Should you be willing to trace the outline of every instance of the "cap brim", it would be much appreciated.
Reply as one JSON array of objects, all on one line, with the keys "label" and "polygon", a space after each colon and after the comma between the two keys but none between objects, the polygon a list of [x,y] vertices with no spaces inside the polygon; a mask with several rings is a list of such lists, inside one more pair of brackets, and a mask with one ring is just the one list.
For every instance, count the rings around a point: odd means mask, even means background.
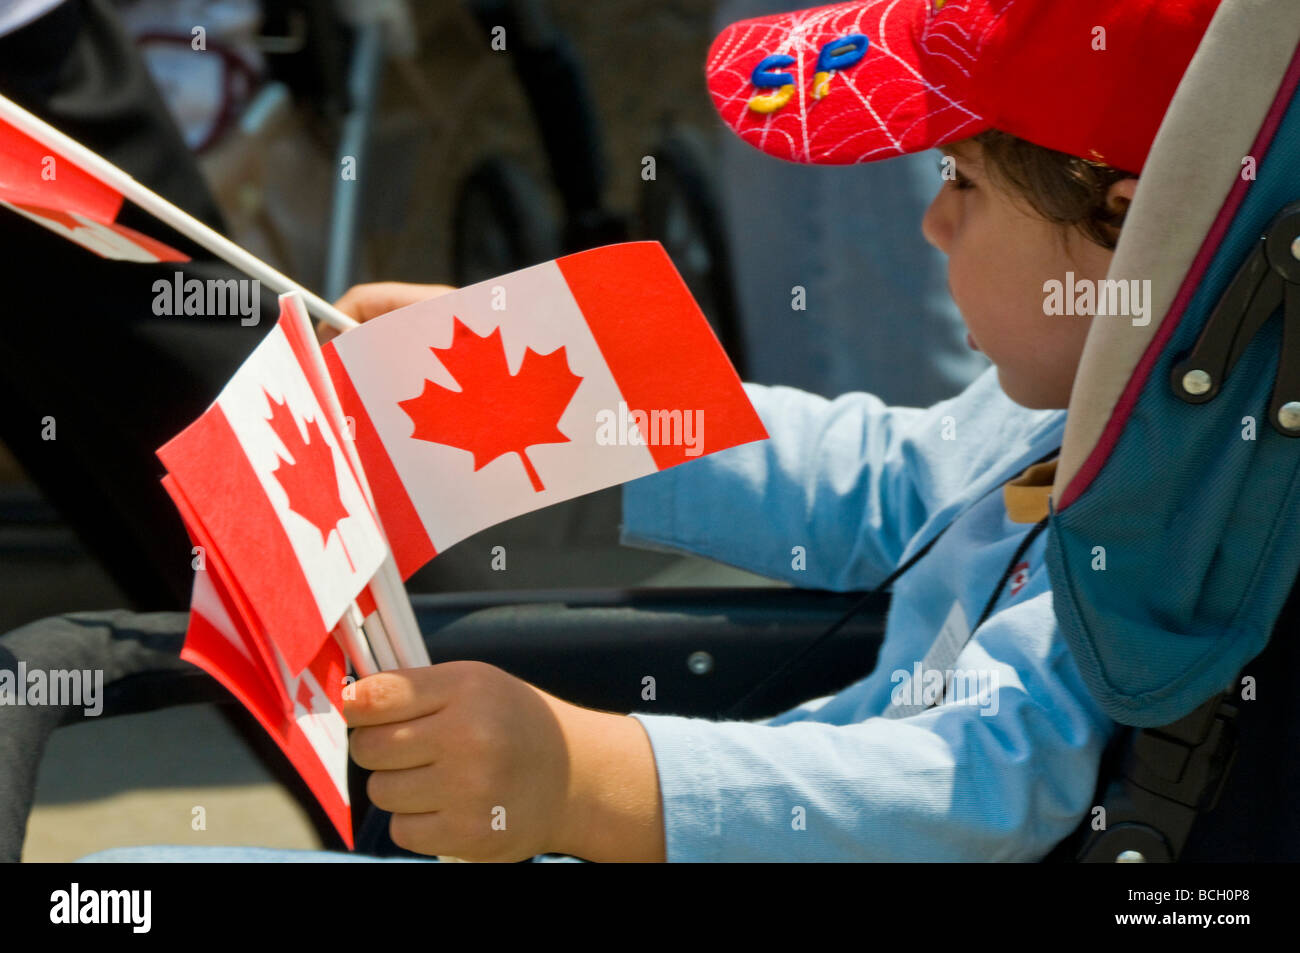
[{"label": "cap brim", "polygon": [[[711,45],[706,66],[709,90],[720,116],[744,141],[778,158],[800,163],[849,164],[872,161],[920,151],[977,134],[991,127],[969,101],[976,53],[992,25],[992,17],[972,17],[963,0],[952,0],[934,9],[933,0],[864,0],[737,22],[724,30]],[[794,58],[769,67],[767,74],[786,74],[794,81],[780,86],[758,86],[754,81],[756,67],[772,55]],[[839,61],[853,61],[843,68],[818,72],[819,60],[826,50],[834,63],[837,49],[848,54]],[[848,37],[866,37],[865,52],[854,61]]]}]

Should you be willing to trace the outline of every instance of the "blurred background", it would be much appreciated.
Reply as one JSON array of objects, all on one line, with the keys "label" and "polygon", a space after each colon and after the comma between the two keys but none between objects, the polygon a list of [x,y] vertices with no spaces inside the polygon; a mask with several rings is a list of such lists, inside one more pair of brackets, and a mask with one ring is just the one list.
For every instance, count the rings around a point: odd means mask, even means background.
[{"label": "blurred background", "polygon": [[[357,281],[384,280],[468,284],[587,247],[635,238],[663,241],[744,380],[795,386],[827,395],[866,389],[893,403],[923,406],[953,395],[989,365],[963,344],[964,328],[945,292],[943,259],[920,239],[920,216],[940,183],[934,156],[905,157],[858,168],[801,167],[768,158],[725,133],[709,102],[703,68],[710,41],[724,23],[797,6],[756,0],[418,0],[414,2],[306,0],[0,0],[0,28],[13,13],[4,42],[28,44],[55,20],[95,44],[129,43],[180,138],[172,164],[192,164],[203,186],[173,200],[210,201],[227,236],[331,300]],[[192,706],[63,729],[46,755],[26,850],[27,859],[71,859],[102,847],[165,842],[309,847],[320,843],[312,823],[285,787],[277,756],[238,712]],[[178,582],[156,584],[132,552],[66,502],[68,490],[42,475],[12,438],[0,448],[0,632],[56,612],[103,608],[182,609],[188,552],[178,552]],[[715,563],[618,547],[618,488],[501,523],[442,554],[410,581],[412,592],[659,585],[766,585],[767,581]],[[179,327],[173,334],[178,369],[203,365],[204,334]],[[208,379],[184,371],[189,401],[201,409],[227,374],[217,365]],[[251,350],[258,337],[231,327],[223,354]],[[156,518],[137,515],[123,501],[119,518],[133,522],[146,545]],[[506,546],[509,571],[490,569],[492,547]],[[206,806],[208,830],[191,830],[191,806]],[[176,534],[180,523],[157,516],[158,535]],[[804,308],[792,308],[794,288],[803,288]],[[0,85],[14,79],[1,57]]]}]

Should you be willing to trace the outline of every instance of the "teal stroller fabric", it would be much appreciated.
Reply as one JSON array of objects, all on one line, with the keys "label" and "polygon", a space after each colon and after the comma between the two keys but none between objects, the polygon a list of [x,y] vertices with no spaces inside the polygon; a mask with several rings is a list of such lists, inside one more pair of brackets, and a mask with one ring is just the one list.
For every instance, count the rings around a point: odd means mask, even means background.
[{"label": "teal stroller fabric", "polygon": [[[1084,490],[1061,509],[1052,508],[1047,554],[1056,614],[1089,689],[1113,719],[1147,728],[1172,723],[1233,683],[1265,645],[1300,570],[1300,439],[1279,434],[1268,422],[1268,408],[1282,347],[1281,308],[1260,328],[1214,399],[1195,405],[1177,398],[1171,386],[1171,369],[1193,345],[1222,294],[1280,208],[1300,198],[1300,98],[1293,94],[1223,239],[1181,316],[1171,313],[1165,321],[1177,320],[1104,464]],[[1296,61],[1280,88],[1293,90]]]}]

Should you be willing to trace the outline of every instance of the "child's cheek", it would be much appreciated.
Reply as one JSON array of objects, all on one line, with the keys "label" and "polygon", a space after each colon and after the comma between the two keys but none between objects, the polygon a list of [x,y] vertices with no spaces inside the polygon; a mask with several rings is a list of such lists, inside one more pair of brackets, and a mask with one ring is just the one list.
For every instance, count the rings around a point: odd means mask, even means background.
[{"label": "child's cheek", "polygon": [[983,344],[988,334],[987,324],[989,311],[990,287],[986,277],[978,267],[970,267],[969,261],[959,257],[954,257],[950,259],[948,281],[950,293],[968,329],[979,343]]}]

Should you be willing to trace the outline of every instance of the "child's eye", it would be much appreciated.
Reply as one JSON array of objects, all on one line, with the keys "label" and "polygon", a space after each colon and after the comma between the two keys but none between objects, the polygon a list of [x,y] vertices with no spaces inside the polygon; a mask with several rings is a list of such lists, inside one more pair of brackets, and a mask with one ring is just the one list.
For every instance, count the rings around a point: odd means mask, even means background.
[{"label": "child's eye", "polygon": [[940,160],[938,165],[941,178],[945,185],[951,184],[955,190],[966,190],[974,187],[974,183],[961,173],[952,157],[945,156]]}]

